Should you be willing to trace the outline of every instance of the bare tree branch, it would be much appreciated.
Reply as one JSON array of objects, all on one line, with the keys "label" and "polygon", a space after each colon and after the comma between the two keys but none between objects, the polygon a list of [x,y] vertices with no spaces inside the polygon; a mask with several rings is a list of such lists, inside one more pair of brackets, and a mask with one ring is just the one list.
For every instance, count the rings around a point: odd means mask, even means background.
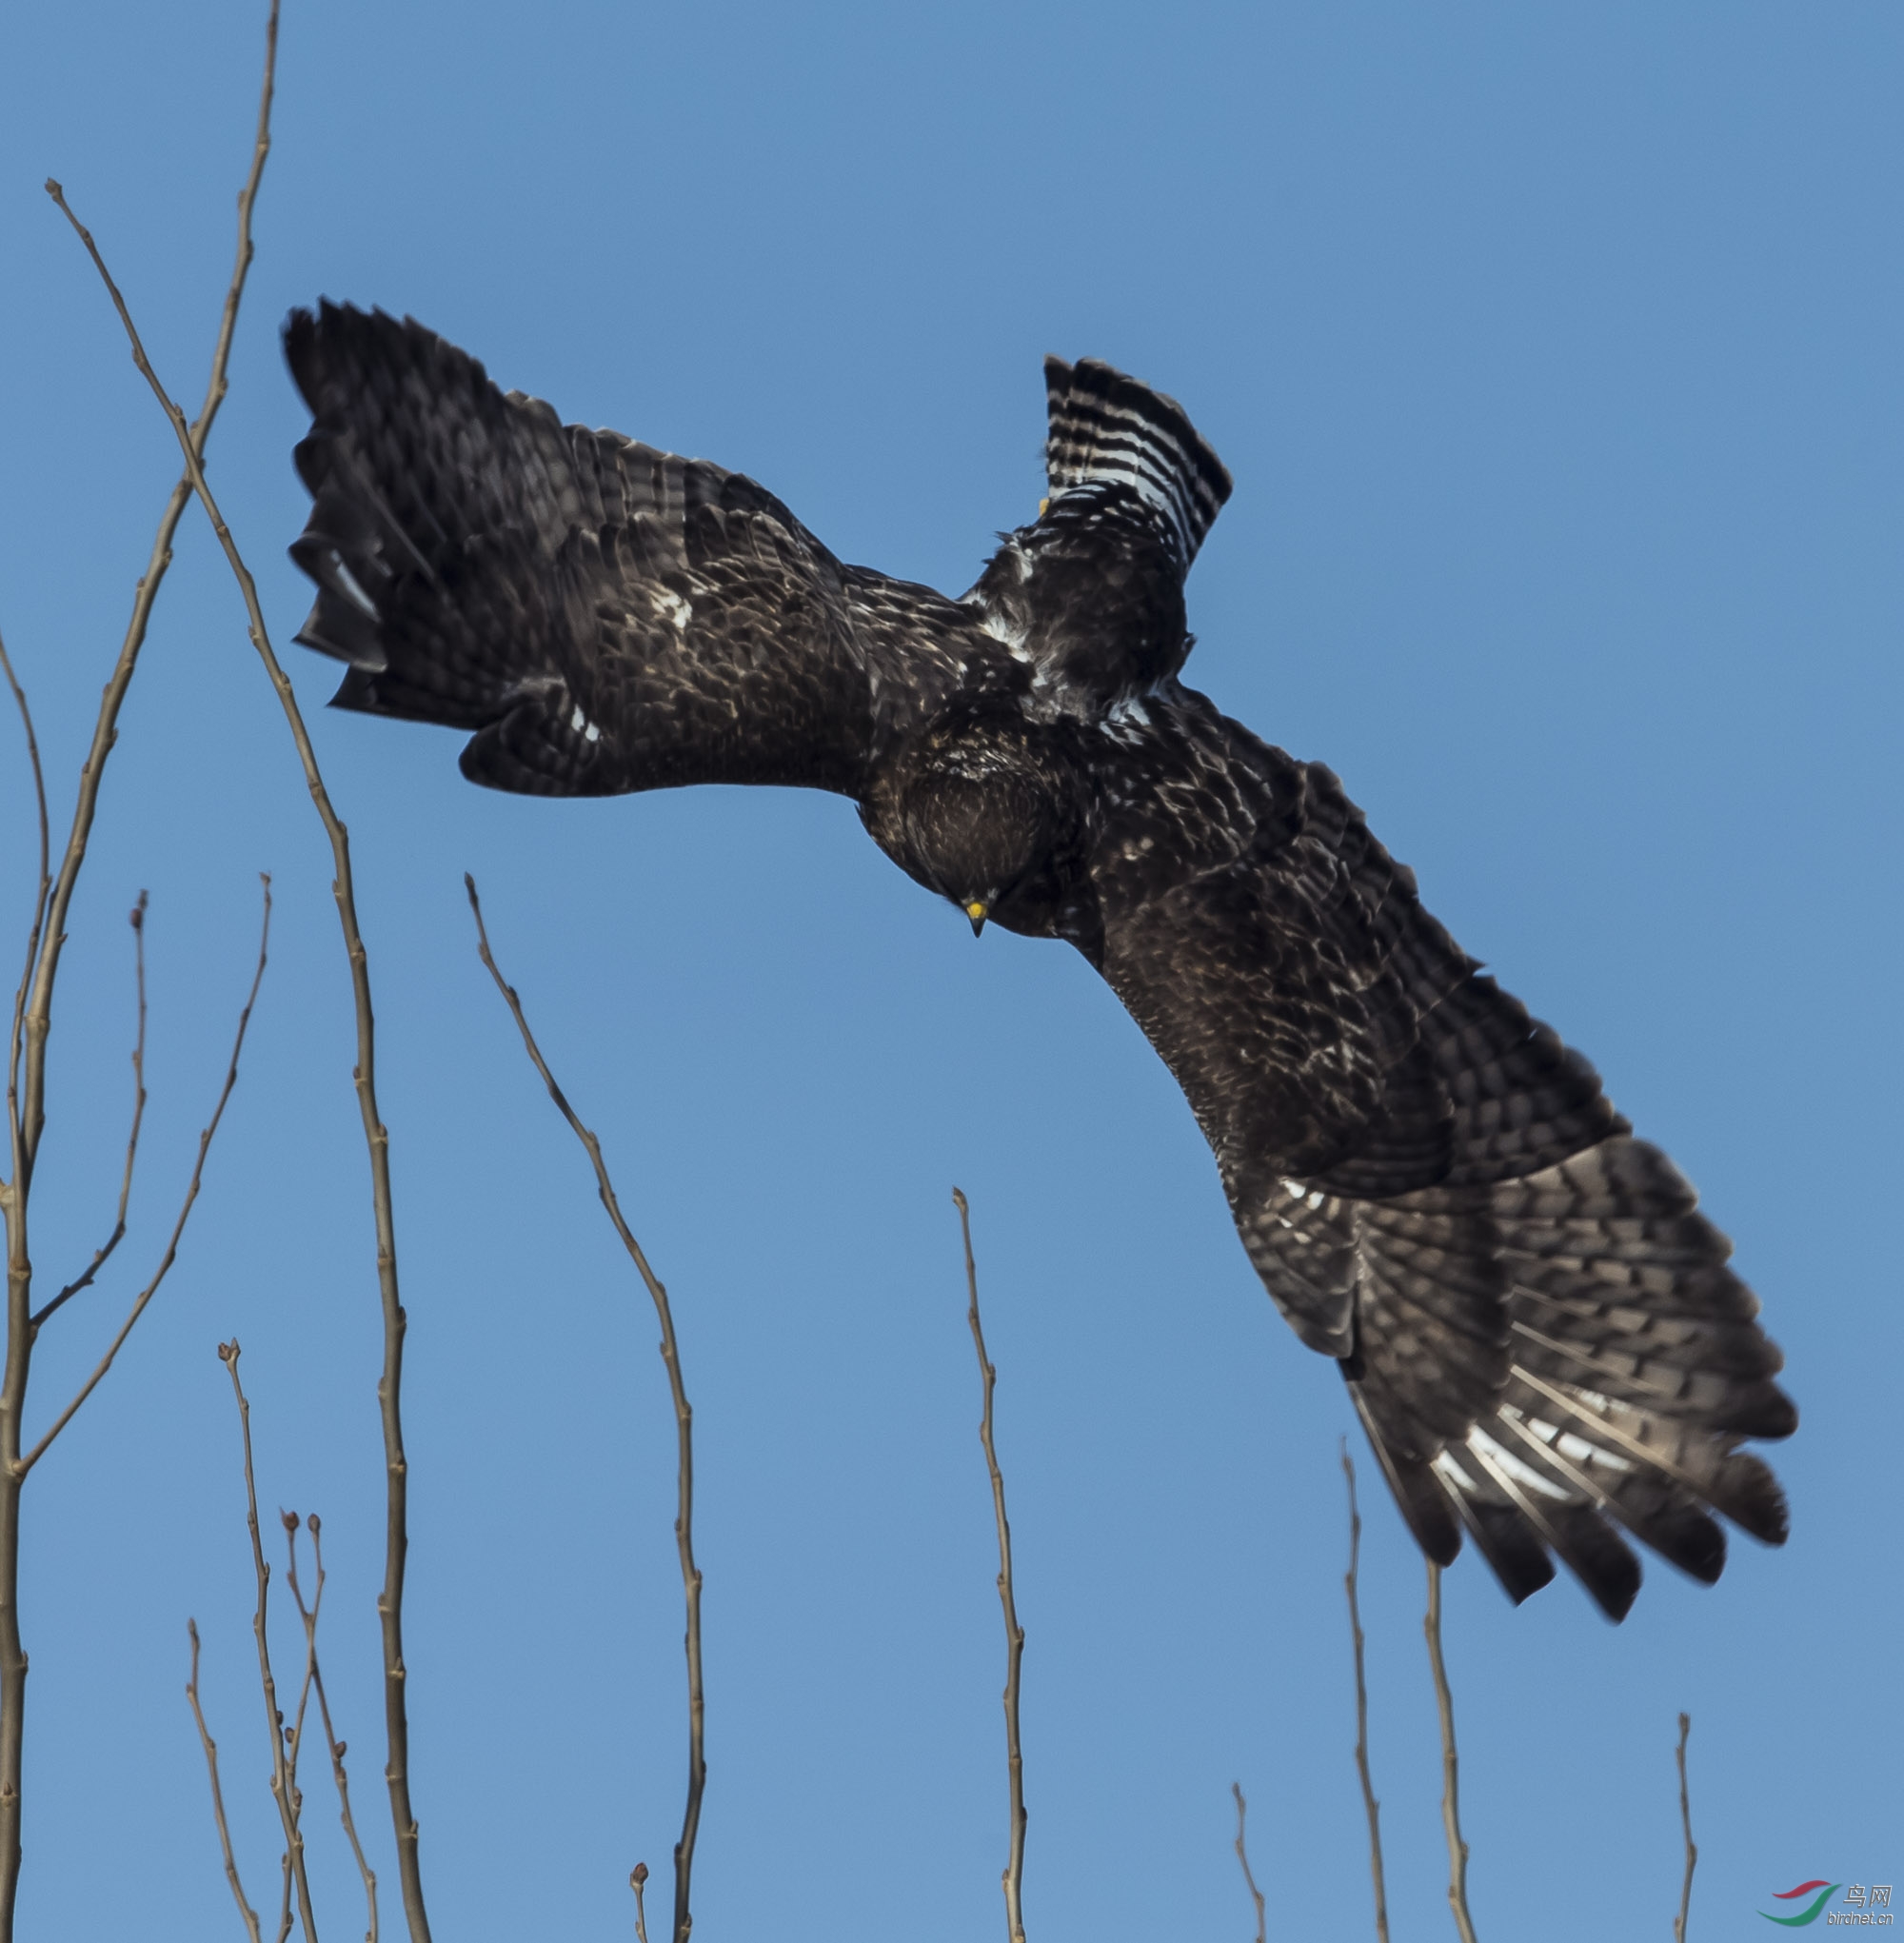
[{"label": "bare tree branch", "polygon": [[[695,1564],[692,1542],[692,1411],[685,1393],[667,1292],[654,1274],[622,1213],[595,1134],[582,1123],[551,1072],[529,1027],[516,991],[504,979],[491,953],[474,878],[466,873],[465,882],[478,936],[479,954],[510,1012],[529,1058],[558,1110],[587,1153],[596,1180],[599,1198],[652,1299],[662,1331],[661,1353],[667,1371],[677,1424],[678,1457],[678,1512],[675,1529],[686,1607],[686,1649],[689,1700],[689,1774],[682,1837],[675,1850],[675,1899],[673,1943],[685,1943],[691,1930],[690,1879],[705,1775],[701,1612],[702,1576]],[[640,1917],[641,1881],[635,1882]]]},{"label": "bare tree branch", "polygon": [[354,1825],[345,1764],[346,1743],[335,1736],[317,1653],[316,1631],[326,1577],[321,1552],[321,1519],[314,1512],[304,1520],[311,1537],[316,1575],[311,1601],[307,1609],[299,1583],[296,1555],[296,1522],[294,1515],[286,1514],[288,1556],[288,1584],[306,1630],[307,1664],[305,1687],[300,1695],[296,1746],[301,1752],[306,1695],[314,1689],[341,1808],[341,1819],[366,1891],[367,1911],[367,1943],[377,1943],[379,1927],[375,1874],[369,1867]]},{"label": "bare tree branch", "polygon": [[638,1943],[647,1943],[645,1916],[645,1886],[648,1876],[648,1871],[645,1862],[638,1862],[629,1877],[630,1886],[636,1899],[636,1911],[635,1921]]},{"label": "bare tree branch", "polygon": [[1685,1943],[1694,1874],[1697,1858],[1697,1850],[1694,1842],[1691,1824],[1687,1772],[1687,1747],[1690,1731],[1690,1715],[1683,1712],[1678,1715],[1678,1737],[1676,1753],[1680,1805],[1685,1854],[1685,1863],[1680,1904],[1674,1925],[1675,1943]]},{"label": "bare tree branch", "polygon": [[272,902],[268,875],[260,875],[263,887],[263,913],[258,961],[249,991],[239,1020],[228,1069],[212,1116],[200,1137],[197,1156],[181,1208],[157,1270],[136,1298],[119,1330],[94,1370],[61,1414],[18,1465],[22,1477],[37,1463],[103,1378],[174,1261],[182,1236],[199,1193],[206,1160],[235,1084],[247,1031],[267,964]]},{"label": "bare tree branch", "polygon": [[[152,368],[129,309],[90,234],[70,211],[57,182],[48,181],[48,190],[81,238],[127,331],[135,364],[169,417],[181,446],[190,486],[209,519],[245,602],[251,639],[286,716],[310,795],[333,853],[333,890],[351,974],[357,1045],[354,1078],[371,1170],[378,1273],[384,1325],[384,1361],[378,1390],[386,1450],[387,1502],[386,1576],[378,1605],[383,1634],[387,1758],[386,1772],[398,1850],[400,1882],[411,1943],[430,1943],[419,1861],[420,1833],[409,1794],[406,1669],[402,1647],[402,1616],[407,1550],[407,1465],[401,1424],[402,1358],[407,1320],[400,1298],[387,1130],[381,1120],[375,1093],[375,1026],[366,949],[357,920],[347,828],[334,811],[288,677],[275,654],[253,581],[206,480],[200,454],[181,411]],[[260,155],[268,146],[268,86],[260,133]],[[272,0],[271,35],[275,46],[277,0]],[[248,202],[240,205],[248,225]]]},{"label": "bare tree branch", "polygon": [[1027,1821],[1022,1787],[1022,1761],[1020,1735],[1020,1689],[1024,1635],[1016,1616],[1011,1544],[1002,1474],[996,1456],[993,1433],[993,1410],[996,1372],[986,1354],[981,1320],[975,1260],[971,1244],[968,1202],[957,1186],[951,1192],[960,1216],[968,1292],[968,1320],[982,1373],[983,1402],[980,1433],[991,1486],[1001,1563],[998,1583],[1007,1641],[1007,1679],[1002,1697],[1006,1722],[1011,1833],[1007,1865],[1002,1877],[1010,1943],[1024,1943],[1021,1899],[1024,1848]]},{"label": "bare tree branch", "polygon": [[1385,1891],[1385,1876],[1378,1818],[1380,1808],[1372,1789],[1367,1742],[1367,1696],[1365,1679],[1365,1641],[1359,1616],[1359,1557],[1361,1528],[1356,1494],[1356,1477],[1345,1437],[1341,1445],[1341,1462],[1347,1484],[1350,1517],[1350,1551],[1345,1585],[1352,1629],[1356,1688],[1358,1735],[1355,1753],[1369,1831],[1371,1871],[1374,1897],[1376,1933],[1380,1943],[1388,1943],[1389,1934]]},{"label": "bare tree branch", "polygon": [[[33,1338],[27,1200],[45,1120],[46,1053],[68,911],[85,858],[107,762],[116,739],[119,715],[144,643],[153,604],[171,560],[172,541],[227,385],[229,352],[251,256],[251,217],[267,154],[278,22],[278,0],[271,0],[257,129],[251,164],[238,205],[237,247],[203,406],[186,434],[187,472],[173,487],[158,527],[116,662],[107,682],[76,794],[71,829],[50,885],[44,787],[29,719],[28,731],[43,829],[40,882],[24,979],[8,1050],[10,1177],[0,1196],[6,1219],[8,1251],[5,1371],[0,1377],[0,1943],[11,1943],[21,1856],[22,1788],[27,1658],[19,1629],[18,1575],[21,1495],[28,1468],[19,1456]],[[25,704],[9,664],[9,681],[25,716]]]},{"label": "bare tree branch", "polygon": [[144,1081],[144,1062],[148,1012],[145,958],[145,919],[149,902],[148,893],[142,890],[129,919],[135,940],[135,971],[137,1001],[137,1034],[132,1058],[135,1085],[135,1102],[113,1229],[81,1276],[68,1285],[30,1318],[35,1336],[43,1323],[68,1300],[89,1285],[125,1236],[130,1190],[147,1096]]},{"label": "bare tree branch", "polygon": [[216,1744],[208,1731],[198,1693],[200,1640],[194,1619],[188,1622],[191,1653],[190,1673],[186,1691],[207,1762],[215,1817],[227,1877],[251,1943],[262,1943],[259,1918],[247,1900],[238,1873],[220,1786]]},{"label": "bare tree branch", "polygon": [[260,1678],[272,1751],[271,1792],[278,1807],[287,1845],[284,1862],[284,1902],[277,1943],[282,1943],[290,1927],[289,1906],[293,1882],[307,1943],[318,1943],[305,1867],[305,1847],[300,1826],[301,1804],[270,1663],[268,1635],[268,1602],[269,1568],[264,1556],[257,1510],[248,1407],[239,1377],[240,1344],[235,1339],[219,1345],[218,1354],[228,1369],[240,1418],[247,1498],[247,1514],[256,1586],[253,1630],[258,1653]]},{"label": "bare tree branch", "polygon": [[1265,1900],[1255,1881],[1246,1849],[1246,1818],[1247,1805],[1240,1784],[1233,1782],[1232,1791],[1238,1812],[1238,1830],[1234,1846],[1256,1911],[1256,1943],[1266,1943]]},{"label": "bare tree branch", "polygon": [[1433,1559],[1427,1560],[1428,1598],[1424,1626],[1436,1694],[1442,1747],[1444,1788],[1441,1813],[1450,1860],[1449,1904],[1461,1943],[1477,1943],[1467,1901],[1466,1879],[1469,1849],[1461,1834],[1458,1816],[1458,1768],[1452,1697],[1443,1662],[1440,1628],[1440,1568]]}]

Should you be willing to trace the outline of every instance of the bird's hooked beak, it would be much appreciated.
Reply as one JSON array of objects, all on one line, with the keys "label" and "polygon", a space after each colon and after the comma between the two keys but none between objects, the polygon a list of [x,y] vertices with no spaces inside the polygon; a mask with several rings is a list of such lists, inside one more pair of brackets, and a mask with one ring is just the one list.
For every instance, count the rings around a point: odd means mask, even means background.
[{"label": "bird's hooked beak", "polygon": [[989,907],[984,902],[976,900],[967,903],[963,906],[965,913],[970,921],[975,938],[981,935],[989,913]]}]

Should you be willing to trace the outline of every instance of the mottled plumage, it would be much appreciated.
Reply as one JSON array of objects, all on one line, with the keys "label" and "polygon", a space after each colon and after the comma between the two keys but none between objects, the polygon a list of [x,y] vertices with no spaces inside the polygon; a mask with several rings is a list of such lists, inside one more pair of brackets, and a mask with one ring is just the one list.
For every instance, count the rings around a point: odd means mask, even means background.
[{"label": "mottled plumage", "polygon": [[1726,1547],[1714,1510],[1773,1544],[1786,1536],[1785,1503],[1769,1469],[1738,1445],[1795,1427],[1755,1301],[1680,1174],[1613,1110],[1591,1065],[1493,982],[1432,918],[1330,771],[1270,747],[1177,680],[1188,648],[1182,584],[1230,480],[1176,403],[1101,364],[1047,362],[1049,500],[959,600],[839,562],[778,500],[740,474],[560,422],[545,403],[497,390],[477,363],[413,323],[330,306],[290,317],[286,350],[315,424],[296,456],[315,506],[292,554],[320,588],[300,640],[348,664],[338,704],[467,728],[465,775],[501,789],[591,796],[704,782],[805,784],[852,797],[872,837],[903,870],[982,922],[1072,942],[1111,984],[1177,1077],[1213,1149],[1245,1249],[1279,1309],[1307,1345],[1336,1359],[1404,1516],[1427,1554],[1447,1563],[1469,1534],[1516,1600],[1551,1579],[1557,1554],[1616,1619],[1631,1606],[1641,1573],[1616,1524],[1700,1579],[1717,1577]]}]

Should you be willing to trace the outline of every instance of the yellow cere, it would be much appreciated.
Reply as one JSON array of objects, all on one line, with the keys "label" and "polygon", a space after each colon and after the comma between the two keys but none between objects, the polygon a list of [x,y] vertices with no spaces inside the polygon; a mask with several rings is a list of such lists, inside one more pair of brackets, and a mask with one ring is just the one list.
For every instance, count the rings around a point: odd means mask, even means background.
[{"label": "yellow cere", "polygon": [[988,907],[982,902],[975,901],[965,906],[966,915],[975,922],[986,916]]},{"label": "yellow cere", "polygon": [[1038,515],[1041,519],[1045,513],[1051,502],[1048,497],[1041,500],[1039,504]]}]

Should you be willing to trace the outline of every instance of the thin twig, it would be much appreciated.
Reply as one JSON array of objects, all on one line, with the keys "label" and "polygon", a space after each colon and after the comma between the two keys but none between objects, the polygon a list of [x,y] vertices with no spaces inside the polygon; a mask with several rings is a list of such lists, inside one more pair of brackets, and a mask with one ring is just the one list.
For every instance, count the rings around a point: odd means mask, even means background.
[{"label": "thin twig", "polygon": [[1682,1711],[1678,1716],[1678,1737],[1676,1753],[1680,1805],[1685,1853],[1685,1864],[1680,1905],[1674,1925],[1675,1943],[1685,1943],[1694,1874],[1697,1858],[1697,1851],[1693,1838],[1690,1812],[1687,1772],[1687,1747],[1690,1731],[1690,1715]]},{"label": "thin twig", "polygon": [[235,1338],[217,1349],[228,1372],[240,1418],[248,1528],[257,1591],[253,1627],[258,1655],[260,1678],[272,1751],[271,1793],[277,1804],[287,1844],[284,1861],[284,1899],[277,1943],[289,1933],[289,1905],[293,1882],[307,1943],[318,1943],[305,1867],[305,1847],[300,1826],[301,1806],[270,1663],[267,1625],[269,1569],[264,1557],[257,1510],[248,1407],[239,1377],[240,1345]]},{"label": "thin twig", "polygon": [[31,1328],[36,1334],[43,1323],[68,1300],[89,1285],[125,1236],[130,1190],[147,1096],[143,1076],[148,1010],[145,956],[145,921],[149,895],[143,889],[129,918],[135,940],[135,972],[137,1001],[137,1034],[131,1061],[135,1082],[135,1100],[114,1224],[105,1243],[96,1251],[88,1268],[31,1317]]},{"label": "thin twig", "polygon": [[311,1601],[307,1609],[298,1576],[296,1554],[296,1521],[293,1514],[285,1514],[288,1538],[288,1585],[304,1624],[307,1642],[306,1687],[300,1697],[296,1744],[302,1750],[305,1694],[314,1689],[341,1808],[341,1819],[367,1893],[367,1943],[377,1943],[379,1925],[375,1875],[368,1864],[355,1827],[349,1799],[347,1775],[344,1763],[347,1744],[336,1736],[328,1708],[316,1644],[316,1633],[326,1577],[321,1550],[321,1519],[313,1512],[304,1520],[311,1538],[316,1576]]},{"label": "thin twig", "polygon": [[1000,1556],[999,1590],[1007,1642],[1007,1677],[1002,1698],[1006,1723],[1010,1816],[1010,1840],[1007,1866],[1002,1876],[1010,1943],[1024,1943],[1021,1894],[1027,1816],[1023,1798],[1020,1718],[1021,1675],[1024,1635],[1016,1616],[1011,1544],[1002,1480],[993,1440],[993,1410],[996,1372],[986,1354],[981,1320],[975,1260],[971,1242],[968,1201],[956,1186],[951,1193],[960,1216],[968,1292],[968,1320],[982,1373],[983,1401],[980,1434],[990,1479]]},{"label": "thin twig", "polygon": [[1371,1874],[1374,1893],[1376,1933],[1380,1943],[1388,1943],[1389,1933],[1385,1892],[1385,1876],[1378,1817],[1380,1809],[1372,1788],[1367,1741],[1368,1708],[1365,1676],[1365,1643],[1359,1614],[1359,1557],[1361,1528],[1357,1500],[1355,1470],[1344,1438],[1341,1445],[1341,1461],[1347,1484],[1350,1517],[1350,1552],[1345,1585],[1352,1628],[1356,1689],[1358,1735],[1355,1753],[1369,1831]]},{"label": "thin twig", "polygon": [[[284,1750],[286,1793],[292,1805],[299,1827],[299,1854],[302,1858],[303,1843],[301,1829],[302,1795],[298,1775],[306,1721],[316,1672],[315,1647],[310,1629],[307,1625],[305,1662],[291,1724],[280,1727]],[[280,1510],[280,1520],[286,1531],[289,1555],[289,1575],[295,1577],[295,1540],[301,1522],[297,1513]],[[288,1880],[289,1858],[288,1854],[286,1874]],[[288,1909],[283,1913],[288,1921]]]},{"label": "thin twig", "polygon": [[21,720],[32,780],[37,815],[38,857],[35,896],[24,967],[14,1001],[9,1045],[8,1083],[10,1167],[17,1172],[21,1140],[18,1094],[26,1007],[36,962],[51,882],[50,871],[50,827],[44,777],[30,704],[7,652],[4,638],[0,638],[0,664]]},{"label": "thin twig", "polygon": [[648,1871],[645,1861],[636,1865],[629,1877],[630,1886],[635,1897],[636,1905],[635,1922],[638,1943],[647,1943],[645,1916],[645,1886],[648,1876]]},{"label": "thin twig", "polygon": [[272,902],[269,875],[261,874],[263,911],[258,960],[247,1000],[240,1016],[226,1076],[211,1117],[200,1137],[197,1155],[183,1201],[159,1266],[135,1299],[115,1337],[85,1383],[19,1465],[22,1476],[35,1465],[101,1381],[173,1263],[185,1229],[200,1190],[205,1161],[238,1078],[239,1063],[249,1021],[267,965]]},{"label": "thin twig", "polygon": [[686,1651],[689,1706],[689,1772],[682,1837],[675,1850],[675,1897],[673,1943],[685,1943],[691,1930],[690,1880],[705,1776],[701,1609],[703,1576],[694,1561],[692,1539],[693,1487],[692,1413],[684,1383],[667,1290],[654,1274],[622,1213],[595,1134],[581,1122],[542,1055],[517,994],[502,976],[491,952],[474,878],[466,873],[466,887],[477,932],[480,957],[510,1011],[527,1054],[558,1110],[587,1153],[596,1180],[599,1198],[651,1298],[662,1331],[661,1353],[666,1368],[677,1424],[678,1460],[678,1509],[675,1530],[686,1608]]},{"label": "thin twig", "polygon": [[1443,1755],[1442,1816],[1450,1861],[1449,1904],[1461,1943],[1477,1943],[1467,1901],[1466,1878],[1470,1849],[1461,1835],[1458,1814],[1458,1768],[1452,1696],[1443,1661],[1440,1627],[1440,1566],[1431,1558],[1427,1561],[1428,1596],[1424,1627],[1436,1693]]},{"label": "thin twig", "polygon": [[1232,1782],[1232,1791],[1238,1813],[1238,1826],[1235,1848],[1256,1912],[1256,1943],[1266,1943],[1265,1900],[1255,1881],[1246,1849],[1246,1801],[1239,1783]]},{"label": "thin twig", "polygon": [[[407,1461],[402,1436],[401,1379],[407,1319],[400,1297],[387,1129],[381,1120],[375,1091],[375,1025],[366,948],[357,921],[348,833],[331,803],[290,683],[272,646],[255,585],[212,494],[181,411],[154,372],[126,304],[89,231],[72,214],[57,183],[49,181],[48,189],[81,239],[105,284],[131,345],[134,362],[169,417],[181,446],[190,485],[208,517],[244,599],[252,641],[287,719],[311,798],[332,850],[334,896],[351,974],[357,1046],[354,1079],[371,1170],[379,1284],[384,1326],[384,1361],[378,1391],[385,1444],[387,1490],[386,1576],[378,1603],[383,1636],[387,1758],[386,1775],[397,1845],[402,1896],[412,1943],[430,1943],[420,1872],[420,1831],[410,1799],[405,1660],[401,1641],[407,1547]],[[268,144],[269,66],[253,175],[241,203],[241,231],[248,250],[250,201]],[[275,48],[278,0],[272,0],[269,34]]]},{"label": "thin twig", "polygon": [[42,952],[50,889],[50,844],[44,780],[30,705],[0,641],[0,660],[22,722],[34,785],[39,835],[36,888],[25,962],[12,1011],[7,1059],[9,1176],[0,1182],[0,1214],[4,1214],[7,1256],[5,1368],[0,1379],[0,1940],[10,1943],[21,1855],[24,1720],[28,1662],[19,1626],[20,1510],[25,1475],[18,1458],[34,1333],[30,1317],[32,1270],[28,1234],[29,1200],[45,1037],[30,1031],[30,1000]]},{"label": "thin twig", "polygon": [[216,1745],[208,1729],[198,1693],[200,1640],[195,1620],[188,1619],[190,1647],[190,1674],[186,1691],[207,1762],[216,1822],[228,1881],[252,1943],[262,1943],[259,1918],[245,1897],[235,1859],[220,1786]]}]

